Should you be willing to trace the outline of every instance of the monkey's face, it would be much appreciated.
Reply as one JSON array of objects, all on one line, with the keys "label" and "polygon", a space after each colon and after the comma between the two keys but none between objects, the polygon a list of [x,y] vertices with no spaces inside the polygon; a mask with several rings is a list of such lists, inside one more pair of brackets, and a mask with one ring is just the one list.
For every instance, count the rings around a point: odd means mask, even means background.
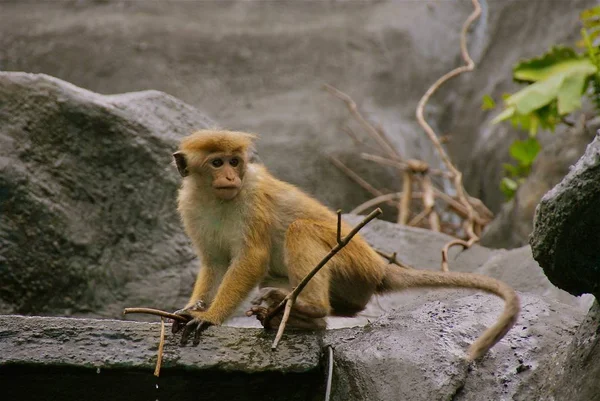
[{"label": "monkey's face", "polygon": [[213,154],[208,157],[205,163],[212,176],[212,187],[217,197],[223,200],[230,200],[236,197],[240,191],[244,174],[244,159],[238,154],[229,155],[223,154]]}]

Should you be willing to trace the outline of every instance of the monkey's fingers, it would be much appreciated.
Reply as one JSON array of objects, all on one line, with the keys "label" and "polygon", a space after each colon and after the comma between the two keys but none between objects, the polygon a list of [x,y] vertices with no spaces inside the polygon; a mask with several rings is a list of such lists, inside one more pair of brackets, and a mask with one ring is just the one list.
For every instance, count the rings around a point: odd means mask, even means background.
[{"label": "monkey's fingers", "polygon": [[[173,334],[174,334],[180,331],[187,323],[185,322],[177,321],[173,321],[171,330]],[[192,318],[192,317],[189,313],[189,312],[188,308],[184,308],[176,311],[173,313],[179,315],[188,319],[188,323]]]},{"label": "monkey's fingers", "polygon": [[194,333],[194,337],[193,344],[195,345],[199,344],[200,334],[213,324],[209,322],[199,319],[191,319],[185,326],[182,335],[180,343],[182,346],[186,344],[191,334]]},{"label": "monkey's fingers", "polygon": [[269,312],[269,309],[261,306],[252,306],[246,313],[247,316],[255,316],[265,328],[270,329],[277,328],[281,321],[282,317],[282,313],[275,316],[268,322],[268,326],[269,327],[265,326],[265,321],[267,316]]}]

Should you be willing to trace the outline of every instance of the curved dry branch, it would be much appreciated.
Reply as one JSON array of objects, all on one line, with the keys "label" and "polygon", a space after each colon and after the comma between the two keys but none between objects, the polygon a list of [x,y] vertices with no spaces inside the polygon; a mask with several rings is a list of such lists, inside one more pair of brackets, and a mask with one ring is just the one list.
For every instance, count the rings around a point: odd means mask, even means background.
[{"label": "curved dry branch", "polygon": [[472,23],[481,15],[481,7],[478,0],[472,0],[474,10],[469,16],[462,27],[460,44],[462,57],[466,64],[447,73],[441,77],[428,89],[419,102],[417,107],[416,114],[417,120],[428,136],[439,154],[441,159],[453,176],[454,185],[457,192],[457,198],[466,210],[468,223],[466,229],[469,240],[479,237],[475,233],[475,218],[476,212],[470,202],[462,181],[462,173],[454,166],[442,145],[436,133],[426,121],[424,117],[424,110],[425,106],[435,91],[437,91],[441,85],[450,79],[463,73],[471,71],[476,67],[468,52],[467,45],[467,32]]}]

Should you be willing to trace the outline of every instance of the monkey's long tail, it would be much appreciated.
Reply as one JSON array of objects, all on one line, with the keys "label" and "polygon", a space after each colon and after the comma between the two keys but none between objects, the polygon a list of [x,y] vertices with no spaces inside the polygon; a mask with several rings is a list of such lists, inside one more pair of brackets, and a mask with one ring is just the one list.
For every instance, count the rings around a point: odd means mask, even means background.
[{"label": "monkey's long tail", "polygon": [[470,346],[468,360],[474,360],[482,356],[494,345],[503,338],[516,322],[520,309],[520,303],[517,294],[511,287],[499,280],[486,276],[473,273],[451,272],[438,272],[429,270],[399,269],[391,265],[386,265],[386,273],[376,292],[382,293],[413,288],[441,287],[452,288],[465,288],[478,289],[498,296],[504,299],[505,303],[504,311],[495,324],[490,327]]}]

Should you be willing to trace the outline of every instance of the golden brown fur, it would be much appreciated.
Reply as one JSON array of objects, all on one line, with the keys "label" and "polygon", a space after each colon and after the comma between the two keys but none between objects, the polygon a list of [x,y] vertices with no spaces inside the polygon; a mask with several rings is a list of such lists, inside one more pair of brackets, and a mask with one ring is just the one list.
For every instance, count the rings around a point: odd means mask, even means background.
[{"label": "golden brown fur", "polygon": [[[222,324],[257,285],[263,290],[248,315],[256,315],[264,324],[264,317],[336,244],[337,216],[320,203],[297,188],[273,177],[262,165],[249,163],[247,154],[254,136],[237,132],[204,130],[183,139],[177,167],[189,173],[183,180],[178,199],[178,208],[185,228],[203,263],[187,307],[177,312],[193,319],[186,327],[182,341],[194,330],[198,333],[211,324]],[[513,290],[498,280],[476,274],[406,270],[388,264],[357,234],[309,283],[300,295],[288,325],[307,328],[321,328],[325,326],[324,316],[352,316],[363,310],[373,294],[419,287],[456,287],[477,288],[504,298],[506,302],[505,311],[495,325],[490,328],[472,345],[469,356],[472,360],[482,355],[505,335],[515,322],[519,311],[519,301]],[[232,198],[224,199],[214,188],[213,181],[221,179],[223,169],[207,166],[206,159],[216,155],[226,161],[242,156],[243,160],[239,167],[224,166],[238,175],[241,184]],[[195,307],[201,299],[208,307]],[[343,223],[342,232],[349,232],[348,227]],[[182,326],[174,324],[174,332]]]}]

